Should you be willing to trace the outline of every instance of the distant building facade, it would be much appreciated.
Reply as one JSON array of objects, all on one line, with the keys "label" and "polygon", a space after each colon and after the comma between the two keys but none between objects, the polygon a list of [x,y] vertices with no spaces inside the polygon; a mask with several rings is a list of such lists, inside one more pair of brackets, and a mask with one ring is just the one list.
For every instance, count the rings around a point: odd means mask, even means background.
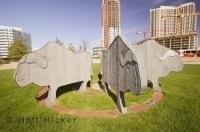
[{"label": "distant building facade", "polygon": [[103,49],[102,44],[102,42],[100,38],[99,40],[95,41],[94,40],[95,45],[96,46],[92,48],[92,58],[95,59],[100,59],[102,54]]},{"label": "distant building facade", "polygon": [[197,41],[197,15],[195,5],[195,3],[191,2],[190,3],[186,3],[178,6],[160,6],[160,8],[154,9],[150,9],[150,37],[155,39],[158,43],[166,47],[170,48],[174,50],[189,49],[193,49],[196,47]]},{"label": "distant building facade", "polygon": [[93,47],[92,50],[92,58],[95,59],[100,59],[102,54],[103,48],[102,46],[96,46],[98,47]]},{"label": "distant building facade", "polygon": [[19,28],[7,26],[1,26],[0,24],[0,58],[6,58],[4,59],[8,58],[8,54],[9,54],[8,48],[14,41],[18,39],[22,39],[27,47],[28,48],[28,52],[31,52],[32,50],[31,40],[31,36],[30,34],[23,31],[22,28]]},{"label": "distant building facade", "polygon": [[121,35],[120,20],[120,0],[102,0],[102,37],[103,47],[107,49],[112,42],[116,36]]}]

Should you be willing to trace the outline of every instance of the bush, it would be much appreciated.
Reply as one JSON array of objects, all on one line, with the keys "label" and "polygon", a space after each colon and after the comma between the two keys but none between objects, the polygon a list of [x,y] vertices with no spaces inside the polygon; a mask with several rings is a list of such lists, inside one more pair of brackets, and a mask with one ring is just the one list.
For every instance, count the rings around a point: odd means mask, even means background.
[{"label": "bush", "polygon": [[4,64],[10,64],[10,60],[4,60]]},{"label": "bush", "polygon": [[10,64],[10,60],[6,59],[0,59],[0,65],[3,64]]},{"label": "bush", "polygon": [[4,64],[3,63],[1,58],[0,61],[0,65]]},{"label": "bush", "polygon": [[26,46],[24,41],[19,39],[20,40],[15,40],[8,49],[9,49],[9,55],[8,55],[11,60],[18,60],[24,55],[28,53],[28,50]]}]

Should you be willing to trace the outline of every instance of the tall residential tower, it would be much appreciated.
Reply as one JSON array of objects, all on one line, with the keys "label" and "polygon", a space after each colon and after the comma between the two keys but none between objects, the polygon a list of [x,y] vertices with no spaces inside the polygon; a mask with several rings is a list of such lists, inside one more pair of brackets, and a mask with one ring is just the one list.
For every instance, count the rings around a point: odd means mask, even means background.
[{"label": "tall residential tower", "polygon": [[102,0],[102,39],[103,47],[107,49],[112,42],[116,36],[121,35],[120,20],[120,0]]},{"label": "tall residential tower", "polygon": [[153,38],[159,43],[164,46],[165,46],[174,50],[189,49],[194,49],[197,43],[197,14],[195,6],[195,3],[191,2],[183,4],[176,6],[161,6],[160,8],[154,9],[150,9],[150,34],[151,38]]}]

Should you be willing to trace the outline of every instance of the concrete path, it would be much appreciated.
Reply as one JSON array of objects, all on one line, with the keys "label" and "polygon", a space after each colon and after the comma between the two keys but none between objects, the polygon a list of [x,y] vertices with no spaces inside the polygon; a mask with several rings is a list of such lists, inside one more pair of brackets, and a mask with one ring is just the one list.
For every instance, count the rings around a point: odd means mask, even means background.
[{"label": "concrete path", "polygon": [[4,64],[0,65],[0,70],[14,69],[16,68],[18,62],[12,62],[9,64]]},{"label": "concrete path", "polygon": [[200,57],[182,57],[183,63],[186,64],[200,64]]}]

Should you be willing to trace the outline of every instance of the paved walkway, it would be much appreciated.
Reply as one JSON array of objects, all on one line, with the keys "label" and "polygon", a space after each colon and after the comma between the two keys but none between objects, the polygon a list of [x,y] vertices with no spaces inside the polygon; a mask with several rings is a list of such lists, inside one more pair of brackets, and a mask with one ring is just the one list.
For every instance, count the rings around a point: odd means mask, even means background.
[{"label": "paved walkway", "polygon": [[4,64],[0,65],[0,70],[14,69],[16,68],[17,64],[17,62],[12,62],[9,64]]},{"label": "paved walkway", "polygon": [[[92,110],[76,109],[65,107],[61,105],[57,104],[56,104],[52,106],[50,108],[57,112],[63,113],[66,114],[74,115],[79,116],[87,116],[85,117],[92,116],[92,117],[95,116],[112,117],[116,117],[120,115],[122,115],[121,114],[118,109],[100,110]],[[127,108],[128,112],[137,112],[142,111],[148,109],[152,107],[159,102],[160,102],[163,97],[163,95],[161,91],[155,91],[152,97],[143,103],[139,104],[134,104],[130,106]],[[45,102],[47,96],[47,94],[45,98],[44,96],[48,91],[48,87],[43,87],[42,90],[39,91],[37,95],[37,98],[41,100],[38,101],[43,105],[47,107],[50,107],[48,106],[46,105]]]},{"label": "paved walkway", "polygon": [[200,57],[182,57],[183,63],[186,64],[200,64]]}]

